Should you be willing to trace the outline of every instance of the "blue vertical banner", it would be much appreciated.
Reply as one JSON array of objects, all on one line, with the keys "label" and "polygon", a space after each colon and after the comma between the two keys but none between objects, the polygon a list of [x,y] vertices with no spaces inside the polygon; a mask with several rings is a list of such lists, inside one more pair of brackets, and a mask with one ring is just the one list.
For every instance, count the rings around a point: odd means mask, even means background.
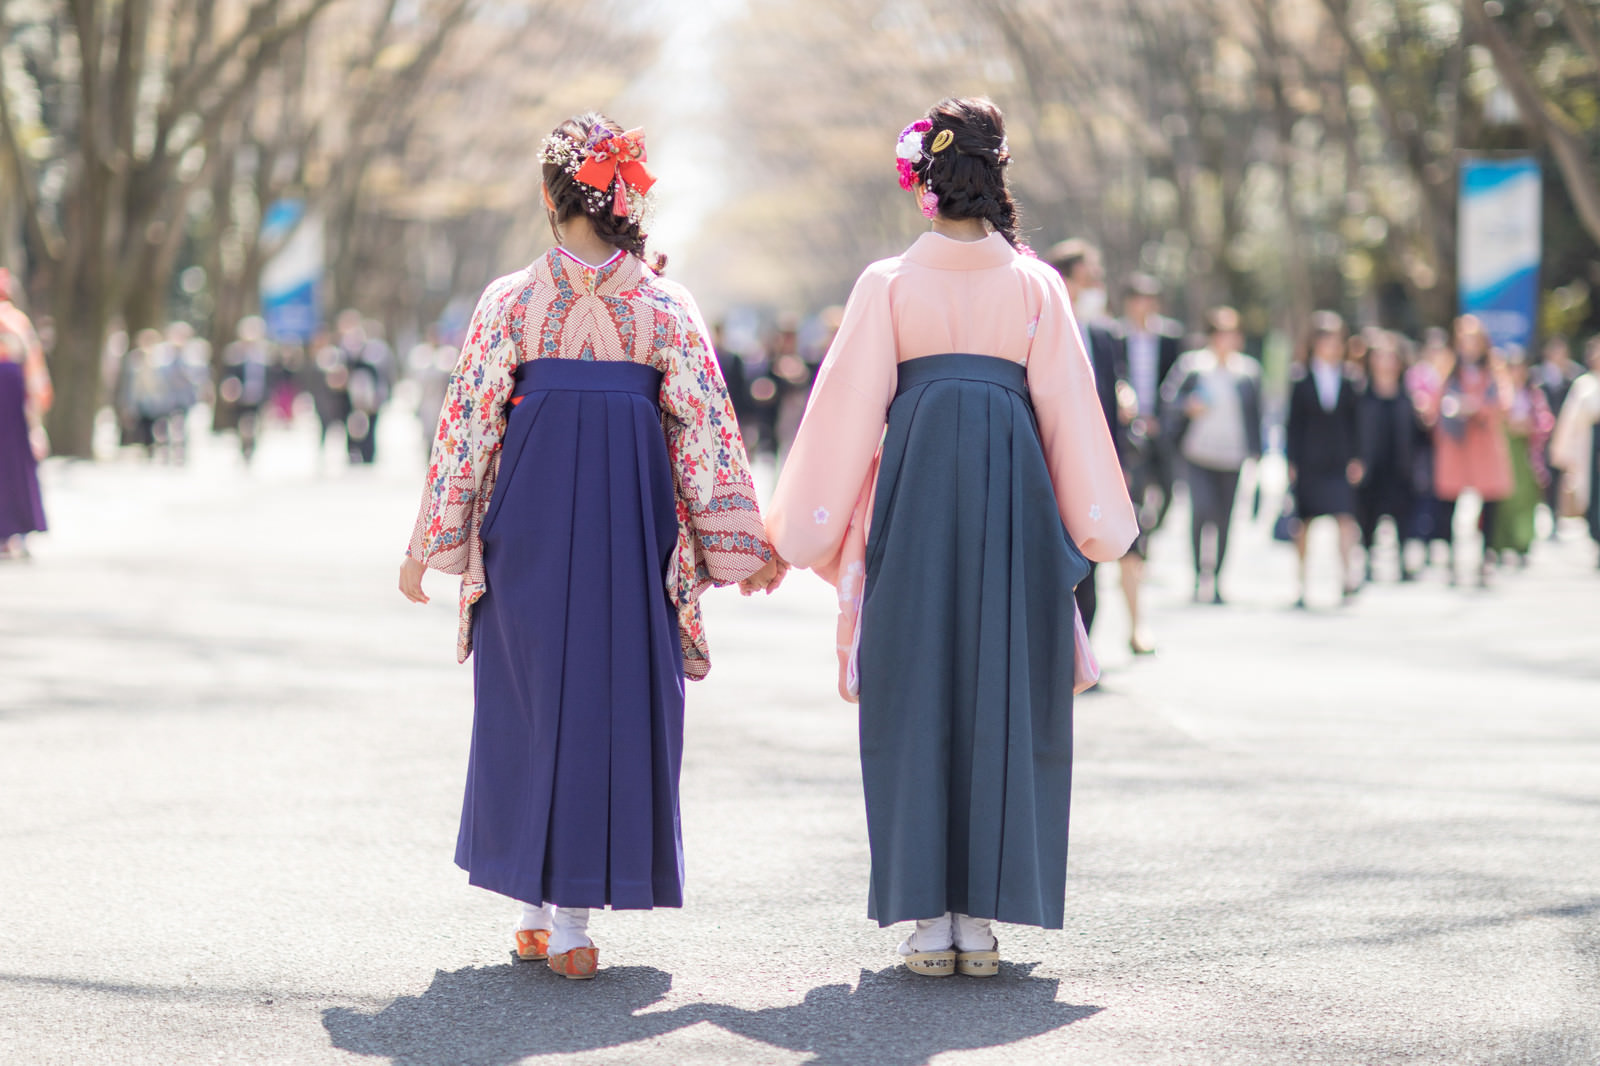
[{"label": "blue vertical banner", "polygon": [[320,218],[306,213],[304,201],[284,198],[271,204],[263,216],[261,241],[278,248],[264,266],[261,278],[261,305],[269,336],[277,340],[308,341],[320,323],[319,290],[324,270],[323,230]]},{"label": "blue vertical banner", "polygon": [[1542,179],[1539,163],[1532,157],[1468,157],[1461,160],[1458,219],[1458,287],[1461,312],[1479,317],[1495,345],[1517,344],[1527,350],[1532,343],[1537,321],[1539,290],[1538,270],[1542,251],[1541,225]]}]

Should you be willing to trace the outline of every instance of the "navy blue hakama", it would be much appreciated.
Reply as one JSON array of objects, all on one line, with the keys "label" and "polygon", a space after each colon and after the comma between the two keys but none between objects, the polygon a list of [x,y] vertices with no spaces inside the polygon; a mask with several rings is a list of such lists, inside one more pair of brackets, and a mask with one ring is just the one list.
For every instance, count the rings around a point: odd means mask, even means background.
[{"label": "navy blue hakama", "polygon": [[474,606],[475,708],[471,754],[456,857],[471,883],[523,901],[573,907],[647,908],[682,905],[683,866],[678,796],[684,705],[682,650],[667,580],[678,531],[673,479],[659,412],[660,372],[640,364],[543,359],[519,366],[495,490],[481,529],[488,592]]}]

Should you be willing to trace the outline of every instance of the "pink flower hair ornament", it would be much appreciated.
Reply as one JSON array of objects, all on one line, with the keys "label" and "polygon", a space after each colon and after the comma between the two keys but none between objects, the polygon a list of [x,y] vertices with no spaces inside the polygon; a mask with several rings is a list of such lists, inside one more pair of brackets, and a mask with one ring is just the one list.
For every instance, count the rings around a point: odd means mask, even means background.
[{"label": "pink flower hair ornament", "polygon": [[915,183],[915,166],[925,158],[921,144],[924,137],[932,128],[932,121],[922,118],[910,124],[901,131],[896,144],[896,164],[901,188],[910,192]]}]

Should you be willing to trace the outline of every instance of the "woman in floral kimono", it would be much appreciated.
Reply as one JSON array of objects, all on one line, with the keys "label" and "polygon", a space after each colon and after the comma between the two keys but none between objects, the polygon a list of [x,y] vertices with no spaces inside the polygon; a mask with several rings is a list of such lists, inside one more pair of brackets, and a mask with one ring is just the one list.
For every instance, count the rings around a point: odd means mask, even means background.
[{"label": "woman in floral kimono", "polygon": [[590,908],[681,907],[683,866],[678,797],[685,677],[703,678],[710,667],[697,599],[708,586],[741,583],[746,592],[777,585],[779,565],[766,540],[742,442],[702,319],[690,294],[645,264],[640,217],[652,179],[645,168],[644,136],[590,113],[558,126],[542,147],[544,202],[559,246],[525,269],[490,284],[477,306],[441,412],[420,512],[400,578],[402,592],[421,603],[424,566],[462,575],[459,658],[476,651],[473,740],[456,859],[473,883],[523,902],[516,953],[574,979],[594,976],[598,952],[585,933]]},{"label": "woman in floral kimono", "polygon": [[991,920],[1057,928],[1063,925],[1073,694],[1078,671],[1073,587],[1088,573],[1088,560],[1114,561],[1139,532],[1077,323],[1059,275],[1018,245],[1002,114],[986,99],[945,100],[903,132],[897,150],[902,181],[933,225],[905,254],[870,265],[857,283],[777,487],[767,527],[780,556],[836,582],[844,611],[840,632],[846,690],[859,692],[861,751],[872,861],[868,913],[882,925],[915,919],[917,927],[899,948],[907,968],[929,975],[996,973],[999,955]]}]

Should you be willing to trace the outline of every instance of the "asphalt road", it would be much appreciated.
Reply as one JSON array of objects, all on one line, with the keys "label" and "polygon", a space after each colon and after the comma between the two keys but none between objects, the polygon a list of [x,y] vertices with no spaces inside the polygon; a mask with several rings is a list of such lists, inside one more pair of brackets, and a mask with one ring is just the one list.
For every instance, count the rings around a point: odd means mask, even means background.
[{"label": "asphalt road", "polygon": [[714,676],[691,689],[683,796],[689,882],[684,910],[596,916],[603,975],[581,984],[508,960],[511,907],[471,887],[451,862],[471,713],[470,671],[453,663],[453,580],[430,575],[431,606],[412,608],[393,589],[420,482],[416,425],[391,416],[379,468],[347,471],[331,452],[320,467],[304,431],[270,435],[253,472],[216,444],[182,470],[122,461],[48,469],[49,534],[30,563],[0,565],[0,1063],[508,1064],[513,1063],[1141,1064],[1406,1063],[1563,1066],[1600,1063],[1600,574],[1578,528],[1487,591],[1381,583],[1341,610],[1325,563],[1310,613],[1291,612],[1290,557],[1253,524],[1235,538],[1228,608],[1190,606],[1177,510],[1159,542],[1150,596],[1159,655],[1131,663],[1111,566],[1102,568],[1103,691],[1079,700],[1067,928],[1000,930],[1006,966],[995,981],[920,979],[893,966],[899,935],[865,919],[866,849],[852,711],[834,696],[831,593],[807,575],[770,600],[711,594]]}]

